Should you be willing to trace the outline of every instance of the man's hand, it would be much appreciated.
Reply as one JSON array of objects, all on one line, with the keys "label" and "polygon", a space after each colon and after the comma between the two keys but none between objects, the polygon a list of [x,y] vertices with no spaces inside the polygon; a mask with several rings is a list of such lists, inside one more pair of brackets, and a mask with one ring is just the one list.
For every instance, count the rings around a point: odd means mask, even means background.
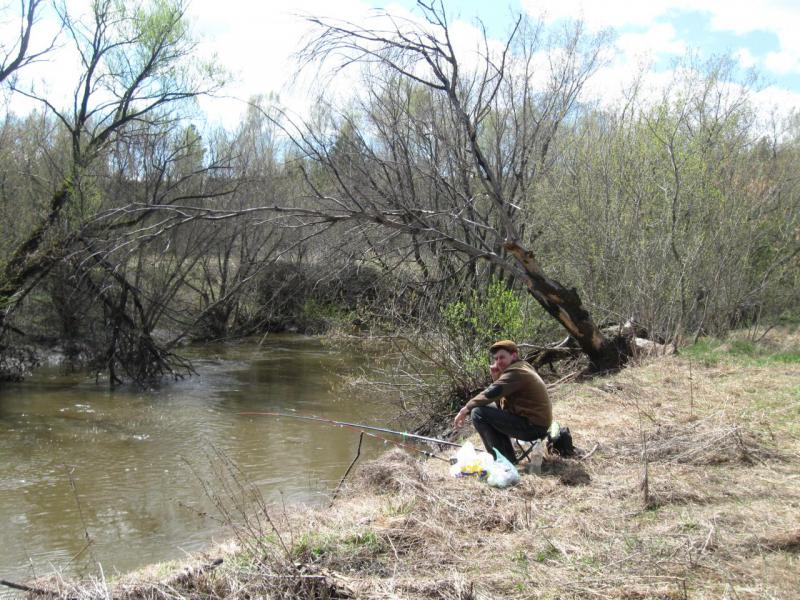
[{"label": "man's hand", "polygon": [[458,413],[455,418],[453,423],[455,429],[459,429],[463,426],[467,416],[468,416],[469,412],[465,405]]},{"label": "man's hand", "polygon": [[492,381],[496,381],[499,377],[501,374],[500,369],[498,365],[494,363],[490,366],[490,371],[491,379]]}]

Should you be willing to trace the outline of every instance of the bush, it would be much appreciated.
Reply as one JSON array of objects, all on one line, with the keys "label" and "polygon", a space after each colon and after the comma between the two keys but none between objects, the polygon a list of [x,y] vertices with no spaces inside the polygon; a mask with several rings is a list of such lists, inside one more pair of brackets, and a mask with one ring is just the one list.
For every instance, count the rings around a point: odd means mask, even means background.
[{"label": "bush", "polygon": [[543,319],[536,313],[541,311],[537,305],[524,304],[518,293],[508,287],[501,281],[494,279],[483,294],[473,291],[467,300],[452,302],[446,305],[443,311],[444,328],[450,348],[465,370],[472,373],[478,372],[487,373],[489,365],[488,347],[499,339],[510,339],[518,341],[535,338],[540,334],[544,326]]},{"label": "bush", "polygon": [[382,374],[380,385],[386,386],[389,381],[391,396],[397,397],[404,414],[404,422],[419,432],[435,435],[448,428],[453,415],[470,398],[490,383],[488,347],[499,339],[513,339],[518,342],[540,338],[550,324],[542,316],[542,309],[526,295],[509,288],[500,280],[494,278],[484,290],[470,292],[460,299],[445,304],[438,321],[431,312],[421,317],[420,325],[407,336],[399,355],[393,360],[389,372]]}]

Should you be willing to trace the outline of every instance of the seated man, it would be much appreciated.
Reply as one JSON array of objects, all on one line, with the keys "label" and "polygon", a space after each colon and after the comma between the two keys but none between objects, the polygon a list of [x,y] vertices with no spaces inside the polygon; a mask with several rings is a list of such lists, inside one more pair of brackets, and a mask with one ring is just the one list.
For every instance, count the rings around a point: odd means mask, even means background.
[{"label": "seated man", "polygon": [[[460,429],[469,413],[473,424],[480,435],[486,450],[494,457],[495,448],[511,462],[515,462],[515,454],[510,438],[525,440],[536,440],[546,436],[552,420],[552,406],[544,383],[538,374],[527,362],[520,360],[516,344],[508,339],[494,343],[490,348],[492,384],[467,402],[454,419],[454,427]],[[498,408],[487,406],[495,401]]]}]

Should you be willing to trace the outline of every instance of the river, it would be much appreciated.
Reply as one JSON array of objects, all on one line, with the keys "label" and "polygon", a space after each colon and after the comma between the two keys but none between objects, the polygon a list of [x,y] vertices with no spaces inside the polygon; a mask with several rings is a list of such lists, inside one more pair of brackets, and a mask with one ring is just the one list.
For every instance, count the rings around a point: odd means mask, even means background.
[{"label": "river", "polygon": [[[329,349],[319,339],[300,336],[268,336],[264,342],[204,346],[190,349],[198,375],[144,391],[124,386],[113,390],[82,375],[65,375],[55,368],[40,370],[24,382],[0,388],[0,522],[4,524],[0,552],[0,578],[21,582],[57,571],[66,576],[100,575],[100,565],[105,576],[161,561],[180,558],[226,537],[226,531],[218,522],[219,514],[203,488],[219,491],[220,473],[228,473],[222,464],[229,459],[257,487],[266,501],[280,505],[325,503],[355,455],[359,434],[347,429],[296,419],[240,416],[247,411],[283,411],[386,426],[395,410],[390,401],[342,387],[342,376],[357,375],[370,364],[364,353]],[[365,437],[361,460],[376,456],[383,447],[379,441]]]}]

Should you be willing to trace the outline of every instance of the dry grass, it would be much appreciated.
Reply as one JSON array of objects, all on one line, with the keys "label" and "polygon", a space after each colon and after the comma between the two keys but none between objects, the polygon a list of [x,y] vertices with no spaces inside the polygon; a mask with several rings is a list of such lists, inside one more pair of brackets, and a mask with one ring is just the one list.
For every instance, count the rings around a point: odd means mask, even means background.
[{"label": "dry grass", "polygon": [[[443,461],[420,462],[398,449],[360,467],[331,509],[278,511],[252,499],[241,482],[225,485],[229,519],[248,518],[253,527],[237,525],[233,550],[200,558],[197,563],[151,581],[143,575],[118,583],[113,590],[98,584],[61,588],[63,595],[75,597],[162,598],[535,598],[800,598],[797,575],[800,571],[800,386],[800,365],[779,363],[745,367],[731,360],[708,366],[676,355],[652,360],[603,379],[560,386],[555,395],[556,418],[571,429],[580,452],[595,450],[586,460],[548,457],[541,476],[526,475],[514,489],[496,490],[477,480],[451,478]],[[210,569],[211,558],[223,556],[223,564]],[[248,509],[263,513],[259,518],[244,516]]]}]

